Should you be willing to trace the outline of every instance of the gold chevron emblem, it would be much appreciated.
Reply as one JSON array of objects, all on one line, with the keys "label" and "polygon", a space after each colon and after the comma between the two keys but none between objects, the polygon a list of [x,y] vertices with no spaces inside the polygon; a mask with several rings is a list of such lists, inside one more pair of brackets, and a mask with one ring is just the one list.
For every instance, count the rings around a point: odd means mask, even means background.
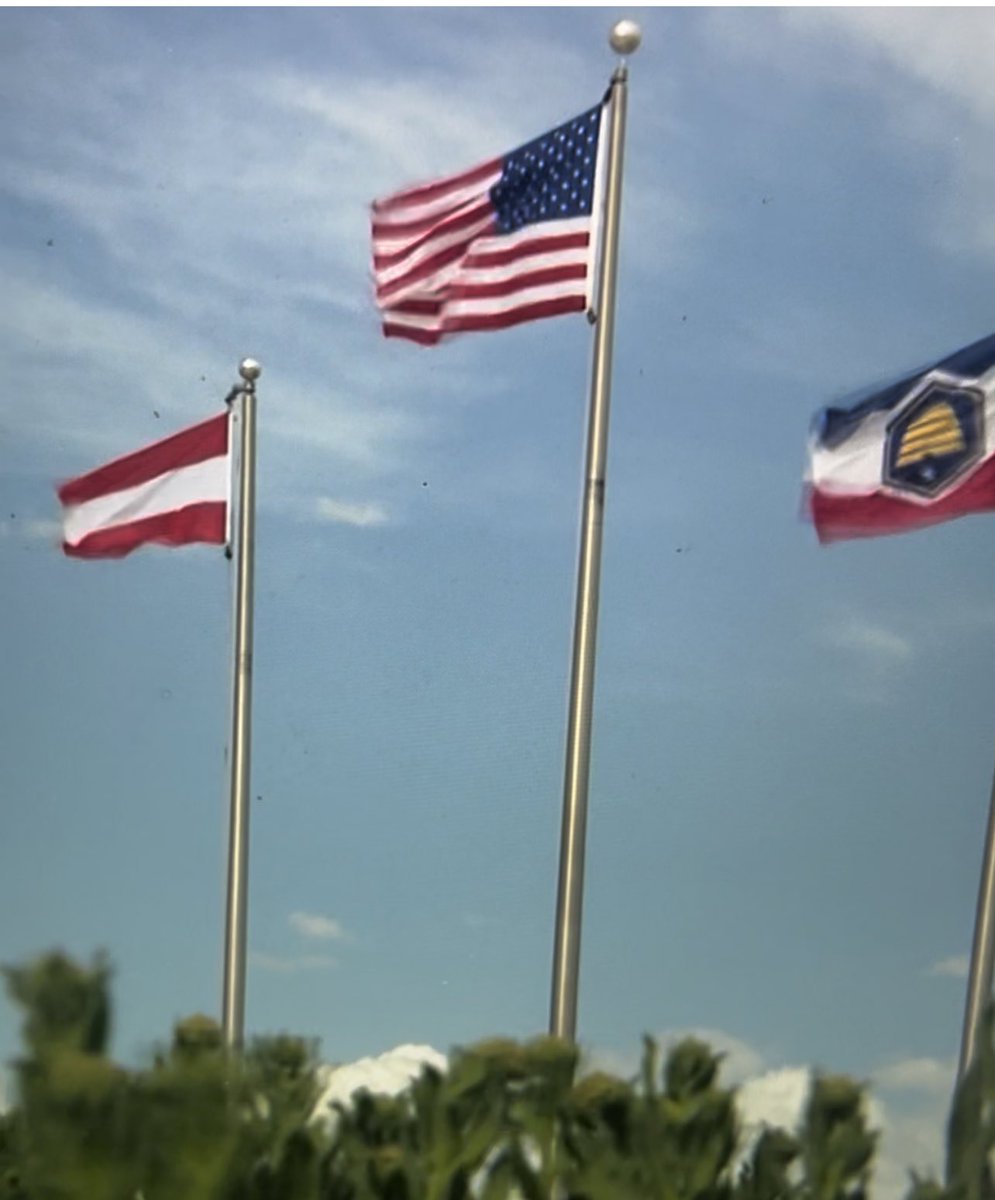
[{"label": "gold chevron emblem", "polygon": [[936,457],[964,451],[966,443],[961,428],[951,405],[944,401],[931,405],[915,420],[909,424],[902,437],[895,467],[899,468],[915,464],[928,457]]}]

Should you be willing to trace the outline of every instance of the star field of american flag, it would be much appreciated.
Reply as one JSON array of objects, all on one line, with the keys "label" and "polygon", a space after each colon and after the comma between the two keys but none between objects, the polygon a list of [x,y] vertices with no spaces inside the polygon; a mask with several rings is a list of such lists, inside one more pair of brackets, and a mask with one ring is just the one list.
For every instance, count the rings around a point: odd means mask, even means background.
[{"label": "star field of american flag", "polygon": [[528,224],[549,220],[591,214],[593,204],[597,147],[602,107],[598,105],[580,116],[552,130],[505,156],[501,181],[492,187],[490,195],[496,212],[497,227],[503,233],[510,233]]},{"label": "star field of american flag", "polygon": [[377,299],[385,335],[431,345],[456,332],[495,330],[528,321],[589,309],[595,252],[593,231],[598,217],[599,144],[605,106],[603,102],[506,154],[451,176],[409,188],[372,205],[373,265]]}]

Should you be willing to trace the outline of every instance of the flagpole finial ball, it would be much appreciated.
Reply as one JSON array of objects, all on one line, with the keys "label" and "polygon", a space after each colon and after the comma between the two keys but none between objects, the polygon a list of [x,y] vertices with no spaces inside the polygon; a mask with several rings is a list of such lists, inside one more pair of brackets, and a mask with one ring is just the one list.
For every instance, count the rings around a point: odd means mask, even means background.
[{"label": "flagpole finial ball", "polygon": [[640,28],[634,21],[627,19],[619,20],[612,28],[609,37],[610,45],[615,52],[622,56],[629,55],[635,52],[641,43],[642,34]]},{"label": "flagpole finial ball", "polygon": [[244,358],[239,365],[239,372],[244,381],[255,381],[261,373],[261,365],[255,360],[251,358]]}]

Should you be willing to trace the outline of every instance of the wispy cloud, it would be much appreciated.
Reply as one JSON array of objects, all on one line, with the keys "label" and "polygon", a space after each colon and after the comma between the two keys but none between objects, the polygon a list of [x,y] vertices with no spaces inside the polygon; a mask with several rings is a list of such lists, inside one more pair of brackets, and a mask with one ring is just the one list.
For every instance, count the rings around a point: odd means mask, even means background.
[{"label": "wispy cloud", "polygon": [[855,8],[840,12],[822,9],[804,13],[784,14],[785,25],[799,35],[825,40],[827,33],[850,50],[863,49],[867,58],[865,69],[869,85],[886,86],[880,70],[883,62],[914,80],[918,87],[957,101],[978,118],[995,121],[995,84],[989,66],[995,50],[995,32],[988,11],[966,8],[953,10],[913,9],[903,12],[901,21],[884,8]]},{"label": "wispy cloud", "polygon": [[927,975],[933,977],[945,977],[957,979],[966,979],[969,971],[969,957],[965,955],[955,955],[936,961],[925,970]]},{"label": "wispy cloud", "polygon": [[[9,167],[0,192],[44,218],[37,241],[16,239],[0,250],[7,285],[0,299],[0,347],[7,369],[0,419],[16,436],[80,450],[65,467],[69,475],[103,453],[122,452],[147,434],[155,412],[177,426],[224,396],[242,352],[263,361],[259,415],[263,506],[311,494],[333,456],[346,480],[389,473],[431,427],[430,411],[411,402],[409,360],[386,346],[372,367],[370,349],[382,346],[368,279],[368,206],[380,181],[396,186],[407,178],[501,149],[517,114],[488,102],[439,108],[438,95],[452,88],[430,70],[398,80],[369,62],[359,77],[327,80],[278,63],[246,77],[240,65],[220,55],[207,73],[195,55],[177,55],[162,72],[136,67],[162,57],[147,31],[96,16],[54,21],[0,72],[0,98],[10,118],[0,133],[0,151]],[[377,505],[355,505],[319,512],[325,519],[372,525],[383,518]],[[460,395],[465,371],[456,367],[432,383],[434,393]],[[52,80],[86,78],[74,96]],[[84,247],[87,271],[77,264]]]},{"label": "wispy cloud", "polygon": [[995,80],[989,67],[995,48],[995,29],[986,8],[908,8],[901,11],[881,7],[771,9],[769,19],[761,19],[756,11],[714,10],[706,19],[711,44],[720,54],[779,71],[809,93],[817,87],[864,92],[877,98],[882,110],[878,134],[884,143],[917,145],[935,162],[938,182],[922,212],[922,238],[957,256],[995,254],[995,219],[990,202],[995,170],[987,149],[995,129]]},{"label": "wispy cloud", "polygon": [[956,1069],[954,1060],[941,1060],[929,1057],[918,1057],[898,1060],[877,1069],[873,1075],[873,1081],[876,1086],[889,1091],[909,1091],[923,1093],[936,1093],[948,1098],[951,1093]]},{"label": "wispy cloud", "polygon": [[827,637],[831,644],[841,649],[854,651],[876,664],[885,663],[893,664],[906,662],[913,657],[914,647],[908,639],[884,627],[857,617],[852,617],[827,630]]},{"label": "wispy cloud", "polygon": [[[330,75],[275,54],[249,75],[219,40],[170,44],[168,58],[153,26],[98,13],[57,16],[43,26],[23,21],[19,54],[0,51],[1,154],[8,166],[0,190],[13,204],[40,217],[30,237],[11,239],[0,250],[0,349],[8,382],[0,399],[0,421],[17,437],[57,448],[68,475],[201,414],[225,394],[242,353],[260,358],[260,503],[362,527],[388,519],[382,505],[326,497],[313,512],[313,498],[327,483],[330,457],[343,492],[389,476],[437,433],[438,405],[451,409],[482,390],[475,345],[452,352],[420,396],[410,367],[418,352],[382,343],[369,277],[369,203],[376,194],[498,154],[590,101],[577,89],[588,68],[576,48],[544,44],[541,114],[531,85],[536,61],[535,39],[518,26],[466,13],[458,30],[426,13],[402,25],[412,51],[405,73],[398,75],[389,49],[370,43],[358,61]],[[640,236],[639,262],[660,268],[660,254],[647,252],[646,240],[686,250],[696,210],[646,165],[628,193],[635,208],[684,215]],[[464,49],[474,23],[486,31],[471,62]],[[61,81],[85,81],[69,91]]]},{"label": "wispy cloud", "polygon": [[360,503],[337,500],[330,497],[321,496],[316,499],[315,506],[316,515],[320,520],[363,528],[382,525],[388,521],[388,515],[385,507],[375,502]]},{"label": "wispy cloud", "polygon": [[819,633],[820,640],[842,655],[841,663],[845,668],[845,690],[852,699],[863,704],[882,705],[893,699],[902,673],[907,670],[916,656],[917,650],[913,641],[892,629],[856,614],[850,614],[840,618],[835,618],[823,626]]},{"label": "wispy cloud", "polygon": [[461,922],[464,927],[473,931],[478,931],[486,929],[493,929],[501,924],[500,918],[494,915],[482,914],[477,912],[467,911],[462,914],[461,918]]},{"label": "wispy cloud", "polygon": [[287,922],[293,930],[305,937],[318,940],[332,940],[339,941],[350,940],[350,937],[339,920],[323,915],[297,911],[290,914]]},{"label": "wispy cloud", "polygon": [[52,519],[30,518],[21,520],[14,518],[0,521],[0,538],[20,538],[30,541],[59,541],[62,530],[60,523]]},{"label": "wispy cloud", "polygon": [[248,957],[249,965],[262,970],[280,973],[295,973],[299,972],[331,969],[337,965],[337,960],[329,956],[316,954],[285,957],[259,952],[251,952]]}]

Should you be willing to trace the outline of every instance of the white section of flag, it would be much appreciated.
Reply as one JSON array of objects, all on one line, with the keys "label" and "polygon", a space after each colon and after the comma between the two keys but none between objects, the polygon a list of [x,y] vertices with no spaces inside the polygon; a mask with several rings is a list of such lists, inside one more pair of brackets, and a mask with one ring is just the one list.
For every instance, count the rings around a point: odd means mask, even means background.
[{"label": "white section of flag", "polygon": [[67,507],[64,512],[64,541],[70,546],[77,546],[87,537],[97,532],[171,513],[194,504],[217,502],[227,504],[229,491],[229,456],[225,455],[169,471],[145,483]]},{"label": "white section of flag", "polygon": [[[874,493],[882,487],[884,454],[888,425],[895,416],[895,409],[869,415],[851,435],[837,446],[826,446],[813,437],[809,452],[808,482],[825,492],[847,494]],[[986,390],[984,408],[985,443],[982,458],[988,458],[995,450],[995,389]],[[932,380],[946,380],[946,376],[937,373],[926,375],[916,387],[918,393]]]}]

